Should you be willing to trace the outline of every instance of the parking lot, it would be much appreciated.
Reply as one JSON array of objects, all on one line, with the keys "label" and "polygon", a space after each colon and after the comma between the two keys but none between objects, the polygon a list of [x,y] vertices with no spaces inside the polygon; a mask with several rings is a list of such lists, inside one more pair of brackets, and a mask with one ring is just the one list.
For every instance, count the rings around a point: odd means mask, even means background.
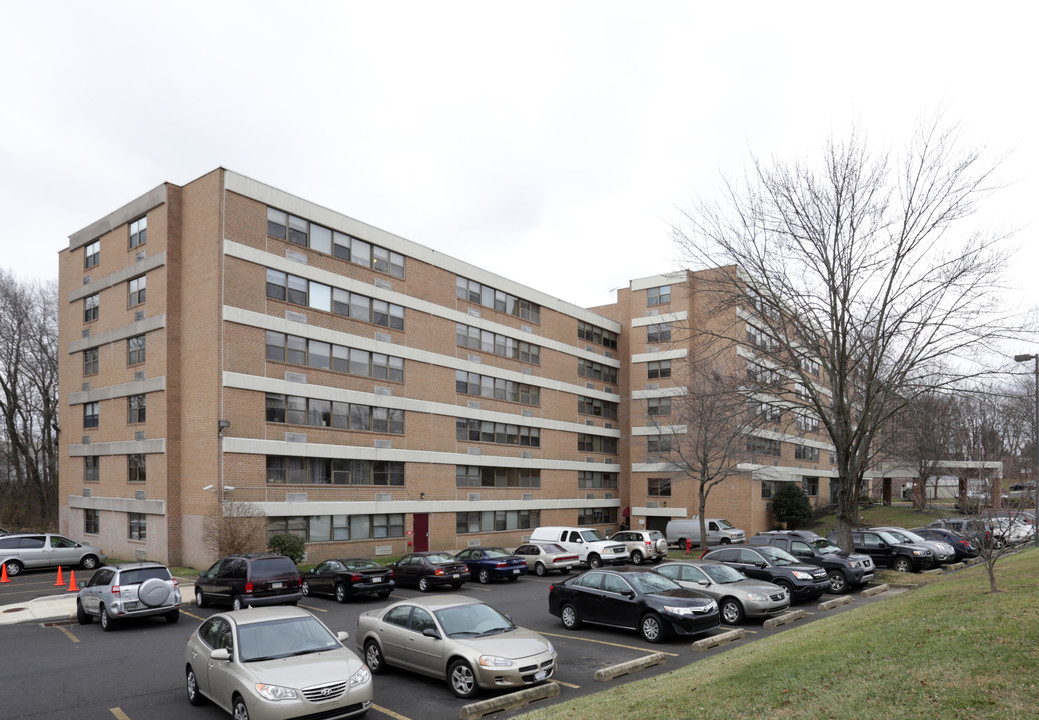
[{"label": "parking lot", "polygon": [[[97,624],[80,626],[74,621],[25,623],[0,627],[5,649],[3,658],[6,693],[2,715],[13,718],[116,718],[120,720],[152,720],[230,717],[212,705],[191,708],[185,696],[183,655],[186,639],[202,620],[223,609],[201,608],[186,604],[178,624],[169,625],[160,618],[142,619],[105,634]],[[558,650],[558,669],[553,679],[560,685],[561,694],[538,704],[559,702],[608,687],[593,678],[597,670],[659,652],[664,653],[667,662],[610,682],[626,682],[675,669],[728,649],[732,644],[697,653],[690,648],[693,639],[671,639],[651,646],[637,633],[586,625],[574,632],[565,630],[558,619],[548,613],[547,590],[556,577],[525,576],[515,583],[467,584],[460,590],[439,589],[432,592],[465,594],[488,603],[511,616],[515,623],[546,635]],[[445,683],[398,669],[375,679],[375,705],[367,717],[416,720],[457,718],[466,702],[455,697]],[[329,598],[307,597],[299,605],[311,611],[334,631],[345,630],[353,637],[360,612],[423,594],[416,590],[399,588],[387,599],[363,598],[341,605]],[[29,571],[0,586],[0,606],[65,592],[64,588],[54,587],[55,571]],[[831,611],[818,611],[817,602],[794,605],[808,615],[795,623],[768,630],[759,621],[746,624],[747,637],[738,643],[751,642],[811,621],[890,597],[890,593],[862,599],[856,592],[853,602]],[[496,712],[493,717],[506,717],[524,712]],[[84,571],[76,580],[87,580],[90,574]],[[724,625],[717,633],[733,629]]]}]

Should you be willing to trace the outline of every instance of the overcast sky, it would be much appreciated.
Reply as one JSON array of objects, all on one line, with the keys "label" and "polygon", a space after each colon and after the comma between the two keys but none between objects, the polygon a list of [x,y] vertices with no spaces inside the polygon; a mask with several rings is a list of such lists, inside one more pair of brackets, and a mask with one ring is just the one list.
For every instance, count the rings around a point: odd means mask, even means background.
[{"label": "overcast sky", "polygon": [[878,147],[903,144],[919,118],[943,107],[974,142],[995,154],[1009,153],[1000,177],[1011,185],[997,196],[989,212],[998,222],[1023,228],[1016,240],[1023,248],[1012,279],[1023,302],[1039,305],[1035,211],[1039,190],[1039,148],[1036,141],[1037,47],[1034,18],[1026,3],[890,2],[477,2],[108,2],[5,2],[0,32],[0,202],[6,222],[1,265],[25,278],[57,278],[57,256],[69,235],[163,182],[186,183],[220,165],[584,307],[607,303],[628,280],[675,269],[677,255],[668,231],[678,208],[718,193],[723,176],[741,176],[752,154],[790,159],[817,152],[830,132],[842,135],[856,120]]}]

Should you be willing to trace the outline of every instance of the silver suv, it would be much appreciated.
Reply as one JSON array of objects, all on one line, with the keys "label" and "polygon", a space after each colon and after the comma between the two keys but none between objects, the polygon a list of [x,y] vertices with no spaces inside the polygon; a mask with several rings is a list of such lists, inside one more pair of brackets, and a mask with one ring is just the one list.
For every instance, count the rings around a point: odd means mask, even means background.
[{"label": "silver suv", "polygon": [[178,582],[163,564],[143,562],[113,565],[98,570],[80,590],[77,599],[77,618],[80,625],[90,624],[95,616],[99,617],[102,630],[111,631],[119,620],[163,614],[167,623],[176,623],[179,619],[179,610],[182,600]]},{"label": "silver suv", "polygon": [[668,544],[663,534],[656,530],[626,530],[615,533],[609,540],[624,543],[629,552],[632,564],[639,565],[646,561],[659,562],[668,556]]}]

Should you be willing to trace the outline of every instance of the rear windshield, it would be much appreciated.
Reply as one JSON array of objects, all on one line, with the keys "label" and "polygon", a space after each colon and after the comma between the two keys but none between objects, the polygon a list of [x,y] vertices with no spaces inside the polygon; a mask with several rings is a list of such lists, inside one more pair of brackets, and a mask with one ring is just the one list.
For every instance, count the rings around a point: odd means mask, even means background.
[{"label": "rear windshield", "polygon": [[258,559],[253,562],[252,573],[253,577],[266,577],[290,575],[296,575],[298,571],[294,563],[287,557]]},{"label": "rear windshield", "polygon": [[382,566],[372,560],[364,559],[353,559],[344,561],[346,568],[350,570],[359,570],[382,569]]},{"label": "rear windshield", "polygon": [[432,555],[427,556],[430,563],[435,565],[459,562],[454,557],[449,554],[443,553]]},{"label": "rear windshield", "polygon": [[129,585],[142,583],[149,579],[155,578],[164,581],[172,579],[170,573],[165,567],[151,567],[124,571],[120,573],[119,582],[121,584]]},{"label": "rear windshield", "polygon": [[664,535],[659,531],[650,531],[649,534],[650,539],[654,541],[664,539]]}]

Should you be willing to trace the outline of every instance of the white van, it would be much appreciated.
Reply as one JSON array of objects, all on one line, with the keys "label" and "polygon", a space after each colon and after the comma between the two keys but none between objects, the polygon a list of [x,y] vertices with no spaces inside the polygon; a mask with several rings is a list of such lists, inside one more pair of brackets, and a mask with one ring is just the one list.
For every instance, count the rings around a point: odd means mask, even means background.
[{"label": "white van", "polygon": [[537,527],[530,536],[530,542],[552,542],[560,545],[569,552],[576,553],[581,561],[594,569],[604,564],[626,564],[629,560],[629,553],[625,544],[608,540],[599,530],[592,528],[568,527]]},{"label": "white van", "polygon": [[[665,534],[668,545],[678,545],[681,550],[685,545],[687,540],[691,540],[694,547],[701,546],[700,531],[700,519],[698,515],[687,519],[677,519],[669,521],[666,527]],[[746,538],[744,531],[733,526],[729,521],[722,518],[705,518],[707,537],[706,545],[731,544],[744,543]]]}]

